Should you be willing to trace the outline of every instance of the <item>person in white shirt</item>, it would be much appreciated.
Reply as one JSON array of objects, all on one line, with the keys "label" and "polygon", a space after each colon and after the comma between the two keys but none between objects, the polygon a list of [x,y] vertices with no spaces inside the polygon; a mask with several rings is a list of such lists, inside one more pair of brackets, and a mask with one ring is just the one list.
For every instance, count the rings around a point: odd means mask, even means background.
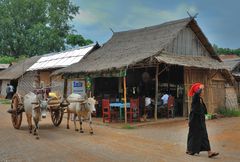
[{"label": "person in white shirt", "polygon": [[145,107],[146,107],[150,106],[151,102],[151,98],[147,96],[145,98]]},{"label": "person in white shirt", "polygon": [[163,105],[166,105],[168,102],[169,95],[167,94],[168,93],[164,94],[161,98],[163,102]]},{"label": "person in white shirt", "polygon": [[14,94],[14,88],[10,83],[9,88],[9,96],[11,100]]},{"label": "person in white shirt", "polygon": [[153,112],[152,108],[153,110],[152,103],[152,99],[148,96],[150,95],[146,95],[145,100],[145,114],[148,115],[146,116],[151,118],[153,115],[153,113],[152,110]]}]

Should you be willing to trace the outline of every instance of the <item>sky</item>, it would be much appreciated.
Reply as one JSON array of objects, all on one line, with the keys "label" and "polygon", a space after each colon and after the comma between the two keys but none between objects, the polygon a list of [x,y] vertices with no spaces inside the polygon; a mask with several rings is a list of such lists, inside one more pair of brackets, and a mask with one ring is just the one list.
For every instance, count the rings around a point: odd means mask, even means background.
[{"label": "sky", "polygon": [[196,18],[198,24],[210,42],[210,43],[215,44],[219,47],[237,49],[235,48],[240,48],[240,22],[239,18],[240,2],[239,0],[71,0],[72,3],[80,7],[79,14],[76,15],[71,23],[76,31],[74,33],[83,35],[85,39],[90,39],[101,44],[105,43],[111,38],[112,34],[110,28],[115,32],[141,28],[149,26],[156,25],[169,21],[180,19],[188,17],[187,11],[192,15],[198,14]]}]

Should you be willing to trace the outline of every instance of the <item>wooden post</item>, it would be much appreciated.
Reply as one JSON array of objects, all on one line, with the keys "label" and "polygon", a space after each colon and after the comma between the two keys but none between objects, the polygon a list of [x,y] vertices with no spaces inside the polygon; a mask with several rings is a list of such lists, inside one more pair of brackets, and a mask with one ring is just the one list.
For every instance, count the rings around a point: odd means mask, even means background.
[{"label": "wooden post", "polygon": [[66,99],[67,97],[67,87],[68,85],[67,80],[68,79],[64,78],[64,87],[63,98]]},{"label": "wooden post", "polygon": [[155,78],[155,108],[154,117],[156,121],[157,119],[157,110],[158,96],[158,78],[159,68],[159,64],[157,64]]},{"label": "wooden post", "polygon": [[123,77],[123,81],[124,89],[123,87],[124,91],[124,104],[125,118],[125,122],[127,125],[127,110],[126,103],[127,101],[126,92],[127,94],[126,89],[126,76]]}]

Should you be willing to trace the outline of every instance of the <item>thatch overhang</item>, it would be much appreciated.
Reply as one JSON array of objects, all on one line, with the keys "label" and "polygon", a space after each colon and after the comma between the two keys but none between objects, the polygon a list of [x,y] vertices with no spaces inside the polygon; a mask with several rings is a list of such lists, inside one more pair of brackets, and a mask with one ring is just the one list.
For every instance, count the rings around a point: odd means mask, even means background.
[{"label": "thatch overhang", "polygon": [[[131,66],[148,58],[156,56],[160,54],[177,36],[179,32],[180,32],[188,26],[195,32],[197,36],[210,54],[209,58],[221,61],[213,49],[211,45],[203,33],[195,20],[191,18],[187,18],[179,20],[173,21],[154,26],[133,30],[121,32],[114,33],[111,39],[99,49],[93,52],[79,62],[72,65],[68,67],[55,71],[52,75],[64,74],[85,73],[94,73],[104,71],[110,71],[116,69],[123,69],[127,67]],[[189,56],[186,56],[185,59],[186,60]]]},{"label": "thatch overhang", "polygon": [[173,65],[177,65],[187,67],[191,67],[200,68],[209,69],[218,70],[225,69],[223,66],[223,64],[216,60],[206,56],[180,56],[165,54],[160,54],[159,56],[155,56],[155,57],[159,63],[163,63]]},{"label": "thatch overhang", "polygon": [[0,72],[0,79],[3,80],[12,80],[17,79],[25,73],[29,67],[33,65],[34,63],[38,61],[38,59],[42,56],[35,56],[30,58],[29,58],[21,61]]},{"label": "thatch overhang", "polygon": [[231,71],[232,71],[236,68],[240,66],[240,58],[236,58],[232,59],[227,59],[223,60],[224,66],[226,68]]},{"label": "thatch overhang", "polygon": [[235,79],[239,81],[240,79],[240,70],[239,72],[240,66],[240,59],[239,57],[235,57],[237,58],[225,59],[223,60],[224,68],[228,69],[235,78]]}]

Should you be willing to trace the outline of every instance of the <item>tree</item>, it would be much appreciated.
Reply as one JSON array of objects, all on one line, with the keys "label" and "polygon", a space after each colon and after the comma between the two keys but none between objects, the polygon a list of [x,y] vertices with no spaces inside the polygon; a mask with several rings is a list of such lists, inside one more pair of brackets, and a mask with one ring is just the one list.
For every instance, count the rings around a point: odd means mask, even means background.
[{"label": "tree", "polygon": [[24,54],[31,56],[57,51],[64,50],[65,48],[65,42],[66,38],[71,31],[72,27],[69,23],[79,11],[79,7],[74,5],[68,0],[0,0],[0,54],[6,54],[14,56],[18,56]]},{"label": "tree", "polygon": [[213,47],[217,54],[225,54],[225,55],[229,54],[233,54],[240,55],[240,48],[235,49],[225,48],[220,48],[215,44],[213,44]]},{"label": "tree", "polygon": [[90,44],[94,43],[93,42],[92,40],[87,39],[85,40],[82,35],[69,34],[66,39],[67,44],[74,46],[78,45],[79,46],[84,46]]}]

